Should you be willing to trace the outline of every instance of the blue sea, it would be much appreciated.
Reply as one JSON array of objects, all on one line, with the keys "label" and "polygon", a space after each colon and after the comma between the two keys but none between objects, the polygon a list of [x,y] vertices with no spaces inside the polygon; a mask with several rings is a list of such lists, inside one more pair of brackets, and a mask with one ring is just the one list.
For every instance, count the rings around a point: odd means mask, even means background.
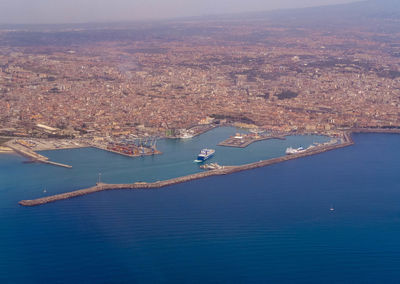
[{"label": "blue sea", "polygon": [[48,165],[23,163],[24,158],[14,155],[0,155],[0,283],[261,283],[400,283],[400,135],[380,134],[354,134],[355,145],[317,155],[225,176],[212,177],[154,190],[121,190],[104,192],[36,207],[21,207],[16,203],[22,199],[30,199],[91,186],[97,181],[99,172],[103,182],[153,181],[200,171],[193,161],[201,148],[212,147],[216,149],[216,156],[209,161],[227,165],[247,163],[283,155],[286,147],[307,146],[314,142],[324,142],[328,138],[319,136],[293,136],[284,141],[272,140],[255,143],[245,149],[223,148],[214,145],[238,131],[232,128],[219,128],[189,140],[161,140],[158,145],[163,155],[133,159],[94,149],[47,151],[43,153],[53,160],[73,165],[73,170]]}]

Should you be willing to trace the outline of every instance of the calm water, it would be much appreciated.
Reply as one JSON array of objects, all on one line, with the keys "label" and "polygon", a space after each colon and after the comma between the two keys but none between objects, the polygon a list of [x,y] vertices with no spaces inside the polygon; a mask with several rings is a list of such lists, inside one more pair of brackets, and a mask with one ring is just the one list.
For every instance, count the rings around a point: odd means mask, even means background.
[{"label": "calm water", "polygon": [[[162,189],[146,191],[118,191],[106,192],[32,208],[19,207],[16,203],[20,200],[42,196],[44,187],[51,194],[92,185],[101,171],[104,182],[150,181],[198,171],[192,162],[201,147],[211,147],[236,130],[229,128],[215,130],[190,141],[161,141],[159,147],[165,154],[161,156],[132,159],[92,149],[44,152],[54,160],[75,166],[71,170],[38,164],[22,164],[23,159],[13,155],[0,155],[0,283],[107,283],[180,282],[201,283],[205,282],[234,283],[253,282],[268,283],[398,283],[400,278],[400,135],[371,134],[355,135],[355,146],[250,171],[219,177],[212,177]],[[244,150],[218,147],[214,161],[224,164],[239,164],[282,155],[287,146],[306,146],[325,137],[291,137],[286,141],[273,140],[257,143]],[[332,205],[336,211],[329,210]]]}]

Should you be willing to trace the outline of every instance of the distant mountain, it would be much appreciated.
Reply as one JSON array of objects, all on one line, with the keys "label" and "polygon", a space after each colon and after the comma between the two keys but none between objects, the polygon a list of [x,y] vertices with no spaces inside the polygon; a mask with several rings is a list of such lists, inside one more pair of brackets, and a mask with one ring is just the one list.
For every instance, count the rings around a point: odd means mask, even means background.
[{"label": "distant mountain", "polygon": [[346,4],[330,5],[305,8],[287,9],[269,11],[205,16],[184,18],[159,21],[145,21],[125,22],[103,23],[62,24],[52,25],[0,25],[0,29],[17,30],[42,31],[56,31],[78,29],[90,30],[107,29],[128,29],[142,27],[164,26],[173,23],[177,23],[189,21],[229,21],[234,20],[249,21],[270,20],[277,24],[290,25],[303,25],[310,26],[330,24],[346,24],[358,22],[367,22],[371,20],[388,20],[400,23],[400,0],[365,0]]},{"label": "distant mountain", "polygon": [[282,26],[299,27],[323,29],[339,29],[356,25],[365,29],[375,32],[397,33],[400,29],[400,0],[368,0],[345,4],[324,6],[296,9],[290,9],[261,12],[245,13],[241,14],[207,17],[208,20],[222,20],[227,21],[231,20],[250,21],[266,21],[273,25]]},{"label": "distant mountain", "polygon": [[[154,38],[165,40],[183,40],[188,36],[207,36],[211,34],[217,34],[225,29],[224,24],[228,27],[249,23],[254,26],[261,24],[271,26],[288,27],[297,33],[301,32],[299,28],[319,29],[327,31],[343,31],[350,27],[355,26],[359,29],[385,34],[380,40],[397,41],[400,30],[400,0],[367,0],[345,4],[296,9],[277,10],[273,11],[232,14],[185,18],[161,21],[143,22],[99,23],[51,25],[20,25],[14,26],[0,25],[0,29],[13,30],[0,36],[0,45],[21,46],[41,46],[45,45],[66,46],[76,44],[106,41],[116,41],[126,39],[139,41]],[[259,38],[260,34],[254,33],[253,40]]]},{"label": "distant mountain", "polygon": [[363,1],[345,4],[323,6],[299,9],[292,9],[273,11],[261,13],[257,13],[257,17],[263,17],[276,20],[289,20],[291,23],[296,21],[313,23],[317,22],[346,21],[362,21],[374,19],[400,21],[400,0],[366,0],[368,1]]},{"label": "distant mountain", "polygon": [[357,15],[368,18],[376,18],[393,19],[400,20],[400,0],[370,0],[368,1],[358,2],[349,4],[345,6],[347,10],[355,15]]}]

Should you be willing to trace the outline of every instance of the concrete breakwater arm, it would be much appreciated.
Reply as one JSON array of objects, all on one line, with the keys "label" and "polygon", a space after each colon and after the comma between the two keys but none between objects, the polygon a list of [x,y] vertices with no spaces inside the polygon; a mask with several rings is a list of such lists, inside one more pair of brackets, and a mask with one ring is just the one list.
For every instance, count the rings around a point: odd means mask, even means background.
[{"label": "concrete breakwater arm", "polygon": [[32,200],[23,200],[19,202],[20,205],[25,206],[36,206],[57,201],[81,196],[93,193],[107,190],[130,189],[150,189],[166,187],[172,185],[212,176],[224,175],[271,165],[286,161],[317,154],[332,150],[349,146],[354,144],[350,133],[345,133],[343,136],[343,143],[334,145],[330,145],[320,146],[297,154],[284,156],[267,160],[239,166],[226,166],[222,169],[213,170],[167,180],[154,182],[152,183],[138,182],[130,184],[107,184],[101,183],[89,188],[74,191],[55,195]]},{"label": "concrete breakwater arm", "polygon": [[376,133],[393,134],[400,134],[400,129],[398,128],[360,128],[354,128],[350,131],[353,133]]},{"label": "concrete breakwater arm", "polygon": [[89,188],[74,191],[31,200],[23,200],[19,202],[20,205],[27,206],[35,206],[44,204],[60,200],[68,199],[93,193],[107,190],[126,189],[152,189],[164,187],[170,185],[181,183],[209,176],[227,174],[221,170],[217,171],[211,171],[198,173],[191,175],[176,178],[168,180],[153,182],[154,183],[138,182],[130,184],[109,184],[101,183]]}]

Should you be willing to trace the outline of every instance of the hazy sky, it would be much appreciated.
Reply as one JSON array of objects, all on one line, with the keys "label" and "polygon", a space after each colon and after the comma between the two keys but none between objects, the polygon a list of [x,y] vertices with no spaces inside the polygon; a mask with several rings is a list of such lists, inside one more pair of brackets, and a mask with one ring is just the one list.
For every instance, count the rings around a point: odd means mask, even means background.
[{"label": "hazy sky", "polygon": [[357,0],[0,0],[0,23],[65,23],[88,22],[111,21],[131,21],[149,19],[161,19],[186,16],[196,16],[214,14],[269,10],[274,9],[303,7],[353,2]]}]

